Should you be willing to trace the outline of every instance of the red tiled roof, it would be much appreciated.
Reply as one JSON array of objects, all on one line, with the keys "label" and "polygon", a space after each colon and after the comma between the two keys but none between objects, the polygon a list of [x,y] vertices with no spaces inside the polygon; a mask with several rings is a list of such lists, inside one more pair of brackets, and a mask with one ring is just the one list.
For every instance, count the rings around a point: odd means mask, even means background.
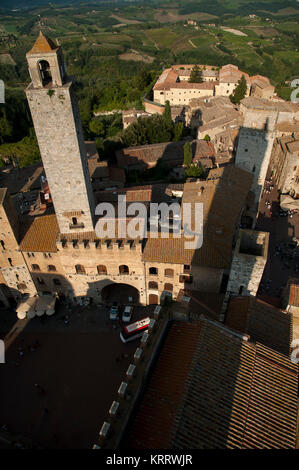
[{"label": "red tiled roof", "polygon": [[40,31],[40,33],[34,45],[30,51],[29,50],[29,54],[41,53],[45,53],[52,52],[58,49],[58,46],[54,44],[54,43],[51,39],[47,37]]},{"label": "red tiled roof", "polygon": [[200,324],[192,325],[182,322],[173,324],[169,332],[147,389],[136,418],[129,432],[128,441],[129,447],[149,449],[168,448],[171,433],[177,413],[182,394],[184,390],[195,347],[198,340],[198,336],[200,331]]},{"label": "red tiled roof", "polygon": [[21,236],[20,249],[25,252],[57,252],[56,243],[56,238],[59,231],[56,215],[53,214],[34,218],[33,222],[28,219],[27,224],[25,222],[22,227],[23,233]]},{"label": "red tiled roof", "polygon": [[173,322],[134,418],[128,429],[121,447],[143,449],[181,449],[228,448],[251,449],[255,448],[274,449],[295,448],[296,438],[297,410],[298,367],[287,358],[260,344],[252,345],[231,330],[214,321],[203,319],[199,322]]},{"label": "red tiled roof", "polygon": [[[179,141],[177,142],[169,142],[133,147],[131,147],[117,151],[116,154],[119,166],[133,166],[139,163],[144,165],[157,162],[160,158],[165,162],[169,164],[176,165],[183,164],[184,158],[184,146],[187,141]],[[190,142],[193,154],[193,159],[198,160],[199,158],[212,157],[215,155],[215,150],[212,143],[201,139],[202,140],[194,140]]]},{"label": "red tiled roof", "polygon": [[244,334],[248,334],[251,341],[261,343],[289,357],[291,348],[290,347],[292,339],[292,315],[254,297],[247,296],[231,298],[227,315],[226,322],[227,326],[236,330]]},{"label": "red tiled roof", "polygon": [[[185,249],[185,242],[189,240],[183,237],[155,238],[148,237],[144,251],[144,260],[180,264],[190,264],[218,268],[230,268],[232,253],[232,244],[238,218],[251,186],[252,175],[248,172],[234,166],[229,166],[209,171],[208,180],[185,184],[182,203],[191,203],[194,214],[194,202],[203,203],[203,243],[201,248],[195,249]],[[203,193],[198,192],[203,187]]]}]

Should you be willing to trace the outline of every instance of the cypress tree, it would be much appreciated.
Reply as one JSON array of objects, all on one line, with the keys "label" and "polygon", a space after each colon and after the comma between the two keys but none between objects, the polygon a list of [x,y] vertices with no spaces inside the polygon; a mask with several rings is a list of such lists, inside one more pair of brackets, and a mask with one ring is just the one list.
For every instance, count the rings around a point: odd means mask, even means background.
[{"label": "cypress tree", "polygon": [[191,165],[193,159],[192,154],[192,150],[190,142],[186,142],[184,146],[184,165],[188,167]]},{"label": "cypress tree", "polygon": [[241,100],[245,97],[247,90],[247,84],[244,76],[243,74],[241,78],[238,82],[238,84],[234,91],[232,95],[230,95],[230,99],[233,104],[239,104]]},{"label": "cypress tree", "polygon": [[202,73],[202,72],[198,65],[195,65],[192,69],[191,74],[189,80],[190,83],[199,83],[203,82]]}]

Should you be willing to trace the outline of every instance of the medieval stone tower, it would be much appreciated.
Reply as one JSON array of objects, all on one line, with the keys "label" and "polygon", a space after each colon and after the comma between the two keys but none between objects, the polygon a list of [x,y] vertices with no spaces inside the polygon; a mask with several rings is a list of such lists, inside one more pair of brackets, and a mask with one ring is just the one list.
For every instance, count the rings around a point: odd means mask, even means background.
[{"label": "medieval stone tower", "polygon": [[61,233],[86,232],[94,231],[94,203],[81,122],[77,100],[73,88],[73,81],[67,76],[61,48],[57,46],[41,32],[33,47],[26,55],[32,81],[26,91],[41,154],[52,197],[59,226]]},{"label": "medieval stone tower", "polygon": [[227,307],[230,296],[247,296],[249,295],[256,296],[261,279],[262,278],[268,255],[269,236],[269,232],[263,232],[247,229],[240,229],[234,252],[225,299],[223,304],[222,311],[224,313]]}]

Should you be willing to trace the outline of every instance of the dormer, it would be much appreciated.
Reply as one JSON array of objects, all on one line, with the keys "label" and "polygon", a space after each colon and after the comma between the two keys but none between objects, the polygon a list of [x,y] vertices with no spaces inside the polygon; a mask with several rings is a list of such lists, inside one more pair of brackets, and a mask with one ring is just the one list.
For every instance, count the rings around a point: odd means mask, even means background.
[{"label": "dormer", "polygon": [[58,86],[62,86],[65,82],[66,76],[66,69],[61,48],[55,44],[52,40],[47,38],[41,31],[33,47],[26,55],[29,67],[29,71],[32,81],[33,88],[49,88]]}]

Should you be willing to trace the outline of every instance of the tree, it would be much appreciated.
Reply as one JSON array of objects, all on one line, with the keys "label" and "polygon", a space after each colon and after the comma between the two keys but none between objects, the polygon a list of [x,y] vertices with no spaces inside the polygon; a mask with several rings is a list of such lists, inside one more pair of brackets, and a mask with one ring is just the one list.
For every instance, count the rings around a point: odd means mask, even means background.
[{"label": "tree", "polygon": [[230,95],[230,99],[233,104],[239,104],[241,100],[245,97],[247,90],[247,84],[244,76],[243,74],[241,78],[238,82],[238,84],[233,93],[233,94]]},{"label": "tree", "polygon": [[145,70],[143,70],[137,75],[136,80],[136,85],[139,90],[142,91],[151,83],[151,74]]},{"label": "tree", "polygon": [[4,161],[8,160],[17,161],[20,167],[24,167],[32,164],[40,160],[40,154],[38,145],[36,137],[33,129],[30,129],[29,136],[24,137],[21,141],[14,143],[7,143],[0,146],[0,158]]},{"label": "tree", "polygon": [[105,133],[105,127],[103,122],[101,119],[95,118],[96,119],[92,119],[89,124],[89,128],[90,130],[94,135],[99,137],[104,135]]},{"label": "tree", "polygon": [[196,65],[192,68],[191,73],[189,80],[190,83],[199,83],[203,82],[202,73],[202,72],[198,65]]},{"label": "tree", "polygon": [[172,128],[166,123],[163,115],[156,114],[147,118],[140,117],[122,132],[121,140],[124,146],[126,147],[167,142],[171,141],[172,135]]},{"label": "tree", "polygon": [[187,177],[194,177],[198,178],[201,177],[204,171],[202,167],[203,166],[195,165],[197,164],[192,164],[186,169],[185,173]]},{"label": "tree", "polygon": [[173,134],[173,141],[176,142],[181,140],[182,138],[183,133],[184,129],[184,125],[183,122],[179,122],[174,125]]},{"label": "tree", "polygon": [[165,106],[163,114],[164,119],[166,124],[172,127],[172,122],[171,109],[170,102],[167,100],[165,104]]},{"label": "tree", "polygon": [[193,158],[192,154],[192,150],[190,142],[186,142],[184,146],[184,165],[188,167],[191,165]]},{"label": "tree", "polygon": [[208,142],[212,139],[210,137],[207,133],[204,137],[204,140]]}]

